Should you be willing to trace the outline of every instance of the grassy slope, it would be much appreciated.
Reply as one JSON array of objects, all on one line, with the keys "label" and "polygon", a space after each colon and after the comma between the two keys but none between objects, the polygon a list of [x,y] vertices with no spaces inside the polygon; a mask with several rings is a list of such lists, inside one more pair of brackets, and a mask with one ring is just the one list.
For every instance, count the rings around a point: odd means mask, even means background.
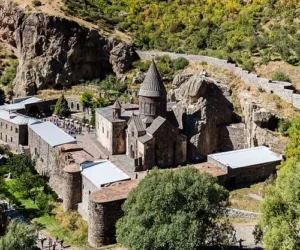
[{"label": "grassy slope", "polygon": [[[39,211],[38,206],[30,199],[26,199],[22,198],[20,194],[13,191],[14,180],[10,180],[12,181],[7,181],[0,191],[3,193],[8,200],[12,200],[16,209],[22,213],[25,217],[34,223],[46,228],[52,237],[57,237],[65,239],[65,243],[73,245],[83,246],[88,250],[87,235],[87,223],[81,219],[81,218],[78,214],[74,212],[66,213],[62,212],[61,205],[57,203],[54,204],[54,208],[51,215],[47,215],[43,214]],[[70,229],[70,223],[74,227]],[[73,223],[69,222],[73,219]]]},{"label": "grassy slope", "polygon": [[244,4],[238,0],[211,0],[207,1],[173,0],[160,1],[136,0],[64,0],[65,5],[62,9],[69,15],[79,17],[94,23],[103,28],[117,28],[130,34],[134,39],[136,45],[144,49],[154,49],[193,53],[205,53],[225,58],[229,56],[245,66],[249,65],[248,59],[253,55],[258,55],[264,61],[281,58],[292,63],[299,62],[299,50],[297,46],[300,42],[298,31],[300,30],[298,21],[300,5],[299,1],[289,0],[256,0],[249,4]]}]

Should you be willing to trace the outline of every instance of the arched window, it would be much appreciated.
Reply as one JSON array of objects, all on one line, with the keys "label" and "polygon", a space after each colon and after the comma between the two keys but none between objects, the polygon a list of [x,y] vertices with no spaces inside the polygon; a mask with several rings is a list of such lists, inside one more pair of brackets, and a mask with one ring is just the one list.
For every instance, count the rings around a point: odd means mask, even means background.
[{"label": "arched window", "polygon": [[80,106],[77,102],[77,111],[81,110],[80,109]]},{"label": "arched window", "polygon": [[74,104],[75,103],[71,102],[71,109],[74,109]]}]

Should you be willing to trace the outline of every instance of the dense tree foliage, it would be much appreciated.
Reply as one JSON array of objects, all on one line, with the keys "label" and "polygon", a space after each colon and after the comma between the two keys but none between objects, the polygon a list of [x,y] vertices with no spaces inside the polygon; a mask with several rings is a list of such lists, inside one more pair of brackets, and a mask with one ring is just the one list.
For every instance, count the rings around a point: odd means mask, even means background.
[{"label": "dense tree foliage", "polygon": [[34,228],[23,223],[11,221],[4,236],[0,238],[0,249],[11,250],[23,249],[30,250],[37,250],[38,248],[36,247],[37,235]]},{"label": "dense tree foliage", "polygon": [[299,22],[293,22],[299,15],[300,2],[296,0],[257,0],[253,1],[227,0],[200,0],[196,1],[186,0],[160,0],[156,1],[142,0],[64,0],[66,13],[77,16],[97,24],[101,27],[107,29],[107,27],[116,28],[127,33],[133,37],[136,45],[143,49],[153,49],[189,53],[200,53],[230,59],[249,68],[250,64],[249,59],[253,56],[260,56],[263,62],[280,58],[292,64],[298,63],[300,59],[300,45]]},{"label": "dense tree foliage", "polygon": [[30,158],[30,156],[23,154],[17,154],[8,159],[7,165],[9,169],[9,170],[12,174],[13,177],[16,178],[20,176],[24,173],[26,172],[35,173],[35,161]]},{"label": "dense tree foliage", "polygon": [[289,141],[286,150],[286,160],[281,165],[279,174],[275,184],[267,189],[265,195],[265,199],[262,205],[261,213],[262,213],[259,225],[262,234],[256,234],[263,237],[260,239],[263,241],[265,249],[275,250],[295,250],[300,249],[300,167],[300,117],[298,117],[288,122],[284,122],[282,126],[289,137]]},{"label": "dense tree foliage", "polygon": [[45,184],[43,179],[38,175],[34,174],[30,172],[23,172],[17,179],[16,177],[16,181],[14,184],[14,188],[13,186],[14,191],[19,193],[25,198],[35,197],[38,193],[40,188],[42,188]]},{"label": "dense tree foliage", "polygon": [[64,96],[64,94],[62,94],[58,100],[55,106],[54,113],[55,114],[59,116],[68,117],[69,117],[71,113],[70,109],[68,105],[68,103]]},{"label": "dense tree foliage", "polygon": [[217,246],[228,244],[228,234],[232,228],[225,218],[225,210],[221,203],[228,198],[228,192],[222,187],[217,184],[216,179],[207,174],[199,175],[198,171],[194,168],[184,168],[186,169],[160,171],[156,170],[151,171],[130,194],[123,207],[125,214],[117,223],[117,241],[129,249],[134,250],[147,249],[151,250],[162,249],[166,250],[170,249],[175,250],[190,249],[205,249],[212,246],[217,250]]},{"label": "dense tree foliage", "polygon": [[80,100],[80,104],[84,107],[87,108],[91,108],[93,104],[93,100],[94,96],[92,92],[84,92],[81,96]]}]

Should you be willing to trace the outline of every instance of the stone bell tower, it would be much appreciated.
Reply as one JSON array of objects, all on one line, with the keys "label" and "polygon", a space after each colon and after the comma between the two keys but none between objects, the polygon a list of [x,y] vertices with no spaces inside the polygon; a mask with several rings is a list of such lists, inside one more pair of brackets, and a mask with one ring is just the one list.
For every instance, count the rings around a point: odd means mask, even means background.
[{"label": "stone bell tower", "polygon": [[167,107],[167,94],[166,89],[163,83],[155,63],[154,59],[146,75],[145,79],[141,85],[139,92],[139,111],[142,116],[155,118],[159,116],[166,117]]},{"label": "stone bell tower", "polygon": [[121,115],[121,105],[119,101],[117,100],[116,100],[113,106],[113,118],[115,119],[119,119]]}]

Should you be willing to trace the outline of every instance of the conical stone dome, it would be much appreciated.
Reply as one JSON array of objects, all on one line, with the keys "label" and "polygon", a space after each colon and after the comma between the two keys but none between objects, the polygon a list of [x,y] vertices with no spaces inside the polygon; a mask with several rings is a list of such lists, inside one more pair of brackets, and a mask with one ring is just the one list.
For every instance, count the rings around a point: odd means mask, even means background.
[{"label": "conical stone dome", "polygon": [[139,95],[139,96],[152,97],[161,97],[166,96],[167,92],[159,73],[155,63],[153,60],[152,63],[140,88]]}]

